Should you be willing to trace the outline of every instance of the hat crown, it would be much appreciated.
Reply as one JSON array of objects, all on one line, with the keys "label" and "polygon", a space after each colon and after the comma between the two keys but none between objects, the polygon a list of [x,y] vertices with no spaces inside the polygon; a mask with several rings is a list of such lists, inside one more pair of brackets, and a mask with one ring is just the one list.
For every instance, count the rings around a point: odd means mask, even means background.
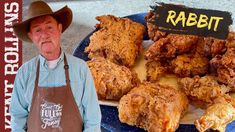
[{"label": "hat crown", "polygon": [[50,8],[48,4],[42,1],[36,1],[32,3],[31,2],[29,9],[29,14],[27,19],[29,19],[35,17],[44,15],[53,13],[52,9]]}]

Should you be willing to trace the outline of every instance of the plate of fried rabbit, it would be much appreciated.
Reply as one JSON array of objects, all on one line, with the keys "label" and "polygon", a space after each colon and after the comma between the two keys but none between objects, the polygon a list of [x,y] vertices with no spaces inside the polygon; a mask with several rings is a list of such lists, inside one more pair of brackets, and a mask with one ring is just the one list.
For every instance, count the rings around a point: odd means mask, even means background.
[{"label": "plate of fried rabbit", "polygon": [[[124,131],[124,127],[120,129],[120,125],[131,126],[128,130],[137,127],[149,132],[164,131],[179,131],[183,124],[193,125],[195,131],[197,130],[201,132],[211,129],[221,131],[235,131],[235,123],[232,121],[235,120],[235,101],[233,93],[235,90],[235,32],[230,32],[226,40],[222,40],[210,37],[205,37],[190,35],[175,34],[159,31],[157,26],[150,22],[156,17],[153,11],[132,15],[125,17],[121,17],[110,15],[97,16],[96,18],[99,22],[96,26],[96,30],[90,33],[78,46],[74,52],[74,56],[85,60],[87,63],[93,76],[97,93],[101,106],[108,106],[116,110],[116,115],[119,125],[118,131]],[[102,123],[105,119],[105,111],[102,111]]]}]

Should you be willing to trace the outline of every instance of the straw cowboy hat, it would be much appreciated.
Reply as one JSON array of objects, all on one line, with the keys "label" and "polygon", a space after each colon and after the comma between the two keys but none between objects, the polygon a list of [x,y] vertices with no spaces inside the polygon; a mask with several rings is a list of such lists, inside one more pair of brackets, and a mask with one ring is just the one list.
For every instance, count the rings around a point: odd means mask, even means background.
[{"label": "straw cowboy hat", "polygon": [[42,1],[37,1],[32,3],[31,2],[28,12],[29,14],[26,20],[20,23],[13,24],[13,29],[16,36],[24,41],[32,42],[30,38],[29,38],[27,34],[29,31],[30,21],[34,19],[35,18],[42,16],[49,15],[53,16],[58,22],[62,24],[62,32],[64,32],[71,23],[72,19],[72,13],[71,9],[66,6],[62,8],[57,11],[53,12],[51,8],[50,8],[48,4]]}]

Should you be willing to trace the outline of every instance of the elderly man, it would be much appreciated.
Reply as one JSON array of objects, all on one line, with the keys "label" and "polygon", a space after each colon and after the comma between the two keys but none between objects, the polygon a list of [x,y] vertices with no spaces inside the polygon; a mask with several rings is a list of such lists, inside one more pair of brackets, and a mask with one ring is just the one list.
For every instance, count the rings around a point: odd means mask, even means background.
[{"label": "elderly man", "polygon": [[86,63],[80,59],[63,52],[61,48],[61,34],[70,24],[72,20],[72,12],[67,6],[53,13],[51,9],[44,1],[37,1],[32,3],[31,4],[29,10],[29,17],[26,21],[13,25],[14,33],[21,39],[25,41],[33,42],[39,50],[40,54],[29,61],[22,65],[17,74],[15,80],[10,109],[12,124],[12,132],[21,132],[25,131],[34,132],[79,132],[84,131],[95,132],[100,131],[101,114],[96,93],[92,76]]}]

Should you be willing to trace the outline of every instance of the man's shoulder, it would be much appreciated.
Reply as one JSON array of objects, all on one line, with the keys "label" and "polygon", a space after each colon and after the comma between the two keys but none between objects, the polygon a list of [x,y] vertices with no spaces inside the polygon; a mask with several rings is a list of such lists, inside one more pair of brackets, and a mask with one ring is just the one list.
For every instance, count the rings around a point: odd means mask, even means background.
[{"label": "man's shoulder", "polygon": [[79,58],[72,55],[66,54],[67,58],[68,58],[68,62],[71,68],[72,69],[78,71],[82,73],[86,73],[88,70],[89,69],[87,63],[83,60]]},{"label": "man's shoulder", "polygon": [[71,61],[72,63],[79,64],[85,64],[87,63],[83,60],[70,54],[67,54],[66,52],[66,56],[70,62]]},{"label": "man's shoulder", "polygon": [[31,71],[33,71],[31,70],[36,68],[36,65],[38,61],[38,56],[35,57],[27,61],[23,64],[21,66],[18,71],[23,71],[24,72]]}]

